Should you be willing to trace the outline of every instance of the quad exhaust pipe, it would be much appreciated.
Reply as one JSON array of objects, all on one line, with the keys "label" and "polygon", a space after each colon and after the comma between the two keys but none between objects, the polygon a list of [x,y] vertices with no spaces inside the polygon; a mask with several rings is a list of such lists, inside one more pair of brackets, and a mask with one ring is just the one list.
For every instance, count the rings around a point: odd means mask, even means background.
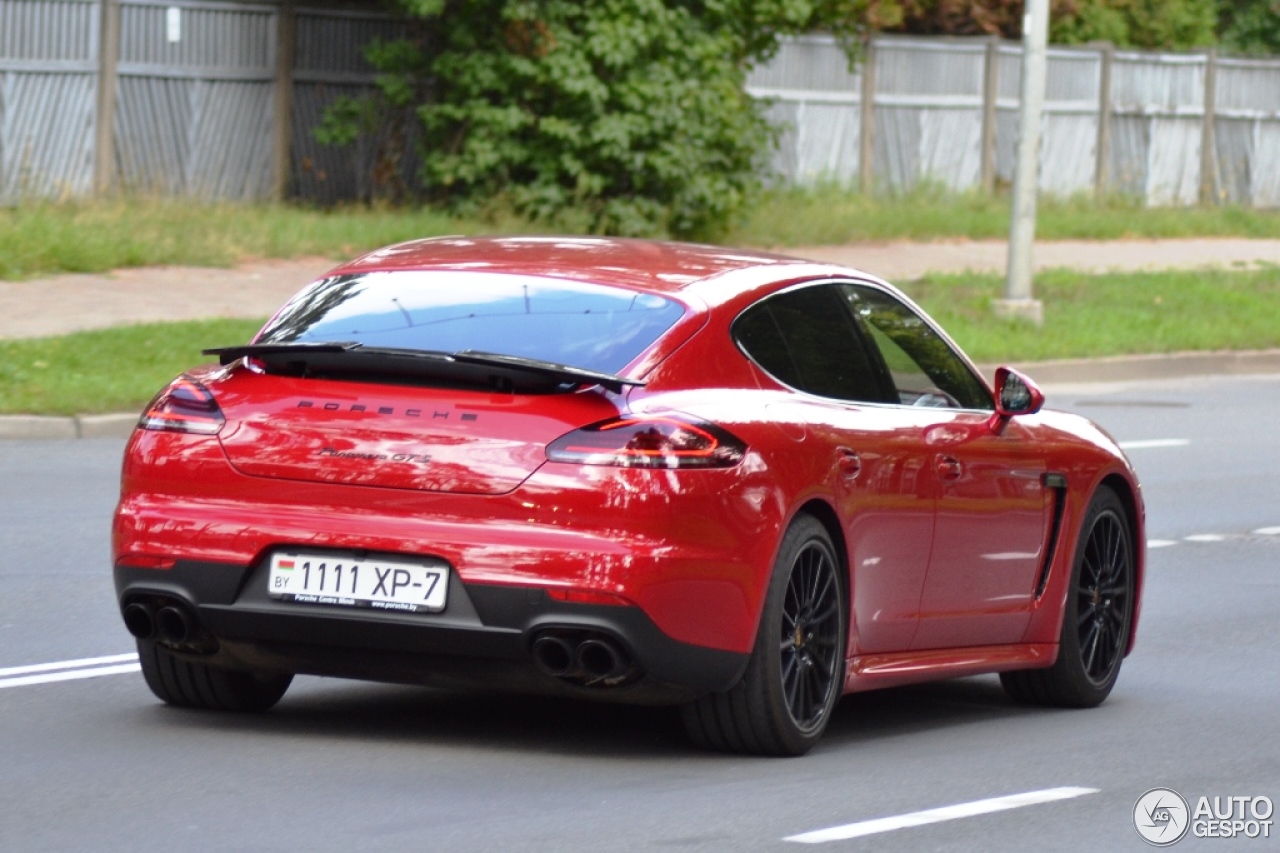
[{"label": "quad exhaust pipe", "polygon": [[126,606],[123,612],[123,617],[126,628],[135,638],[146,640],[152,639],[155,635],[155,621],[152,609],[143,604],[135,602]]},{"label": "quad exhaust pipe", "polygon": [[122,613],[126,629],[136,638],[143,640],[158,639],[173,645],[181,645],[198,641],[205,636],[196,618],[186,605],[174,599],[162,599],[158,602],[135,601],[125,607]]},{"label": "quad exhaust pipe", "polygon": [[535,635],[530,649],[534,662],[542,672],[557,679],[591,685],[623,678],[632,672],[634,665],[630,656],[616,640],[601,633],[581,631],[545,630]]}]

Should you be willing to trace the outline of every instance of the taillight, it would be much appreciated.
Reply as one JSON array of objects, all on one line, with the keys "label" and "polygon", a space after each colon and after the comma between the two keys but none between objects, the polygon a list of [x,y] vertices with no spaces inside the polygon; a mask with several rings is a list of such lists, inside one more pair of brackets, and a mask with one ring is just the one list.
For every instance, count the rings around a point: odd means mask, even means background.
[{"label": "taillight", "polygon": [[603,421],[574,431],[552,442],[547,448],[547,458],[553,461],[597,465],[652,468],[721,468],[736,465],[745,455],[746,445],[722,428],[708,423],[665,416],[630,416]]},{"label": "taillight", "polygon": [[142,429],[213,435],[218,433],[226,421],[211,393],[197,381],[184,374],[176,379],[153,399],[139,420],[138,427]]}]

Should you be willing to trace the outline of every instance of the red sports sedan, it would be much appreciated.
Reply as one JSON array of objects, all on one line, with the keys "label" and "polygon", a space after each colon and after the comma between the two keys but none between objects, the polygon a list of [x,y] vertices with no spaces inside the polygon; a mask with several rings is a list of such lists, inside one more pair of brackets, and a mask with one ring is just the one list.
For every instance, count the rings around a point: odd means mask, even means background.
[{"label": "red sports sedan", "polygon": [[812,748],[842,693],[978,673],[997,673],[1015,700],[1057,706],[1095,706],[1106,698],[1133,643],[1144,575],[1143,503],[1133,470],[1110,436],[1080,416],[1041,410],[1043,395],[1026,377],[1001,368],[992,389],[946,334],[896,289],[862,272],[772,255],[674,243],[542,237],[421,240],[380,249],[337,268],[290,299],[249,344],[207,351],[221,362],[180,375],[149,404],[127,448],[114,531],[114,577],[125,625],[137,639],[146,683],[165,703],[209,709],[264,710],[279,701],[295,672],[434,685],[478,684],[626,702],[679,705],[691,739],[717,749],[788,756]]}]

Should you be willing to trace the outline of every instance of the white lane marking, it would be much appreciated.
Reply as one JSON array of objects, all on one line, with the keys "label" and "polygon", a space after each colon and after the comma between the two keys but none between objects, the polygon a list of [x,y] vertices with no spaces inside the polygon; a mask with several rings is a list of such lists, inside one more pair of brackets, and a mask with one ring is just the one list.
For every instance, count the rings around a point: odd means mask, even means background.
[{"label": "white lane marking", "polygon": [[1227,536],[1220,534],[1196,534],[1184,537],[1184,541],[1206,543],[1221,542],[1225,540]]},{"label": "white lane marking", "polygon": [[889,817],[858,822],[800,834],[784,838],[784,841],[812,844],[851,839],[863,836],[991,813],[1098,793],[1099,789],[1076,787],[1061,787],[988,799]]},{"label": "white lane marking", "polygon": [[1276,526],[1272,527],[1265,527],[1254,530],[1253,533],[1257,535],[1265,535],[1269,536],[1274,535],[1280,535],[1280,526]]},{"label": "white lane marking", "polygon": [[0,689],[38,684],[84,679],[110,675],[137,672],[141,670],[140,664],[135,663],[88,668],[0,679]]},{"label": "white lane marking", "polygon": [[126,662],[135,662],[139,659],[137,653],[128,653],[101,657],[78,659],[52,663],[21,666],[5,668],[0,668],[0,678],[34,673],[87,667]]},{"label": "white lane marking", "polygon": [[1124,450],[1163,448],[1188,446],[1191,443],[1189,439],[1154,439],[1150,440],[1120,441],[1119,446]]},{"label": "white lane marking", "polygon": [[1177,544],[1177,540],[1153,539],[1149,539],[1147,542],[1147,549],[1154,549],[1172,546]]}]

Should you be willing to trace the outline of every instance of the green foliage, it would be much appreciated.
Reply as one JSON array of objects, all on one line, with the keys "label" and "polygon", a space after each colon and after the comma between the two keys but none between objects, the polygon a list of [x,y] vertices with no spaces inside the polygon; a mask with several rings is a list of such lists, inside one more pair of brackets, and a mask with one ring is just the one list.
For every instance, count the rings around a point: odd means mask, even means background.
[{"label": "green foliage", "polygon": [[1119,46],[1167,50],[1182,50],[1210,46],[1216,43],[1218,0],[1056,0],[1051,24],[1051,42],[1069,44],[1100,40],[1110,41]]},{"label": "green foliage", "polygon": [[[393,105],[415,104],[420,127],[421,183],[427,198],[458,214],[487,216],[504,210],[556,228],[610,234],[710,237],[720,232],[758,188],[760,168],[775,135],[758,104],[744,93],[745,69],[773,54],[782,35],[824,25],[851,44],[877,5],[863,0],[611,0],[586,3],[559,0],[401,0],[405,12],[417,21],[416,35],[399,42],[374,44],[365,54],[380,71],[380,98]],[[347,142],[358,132],[369,108],[344,100],[328,113],[321,133],[328,142]]]},{"label": "green foliage", "polygon": [[1250,54],[1280,54],[1280,0],[1221,0],[1222,45],[1231,51]]}]

